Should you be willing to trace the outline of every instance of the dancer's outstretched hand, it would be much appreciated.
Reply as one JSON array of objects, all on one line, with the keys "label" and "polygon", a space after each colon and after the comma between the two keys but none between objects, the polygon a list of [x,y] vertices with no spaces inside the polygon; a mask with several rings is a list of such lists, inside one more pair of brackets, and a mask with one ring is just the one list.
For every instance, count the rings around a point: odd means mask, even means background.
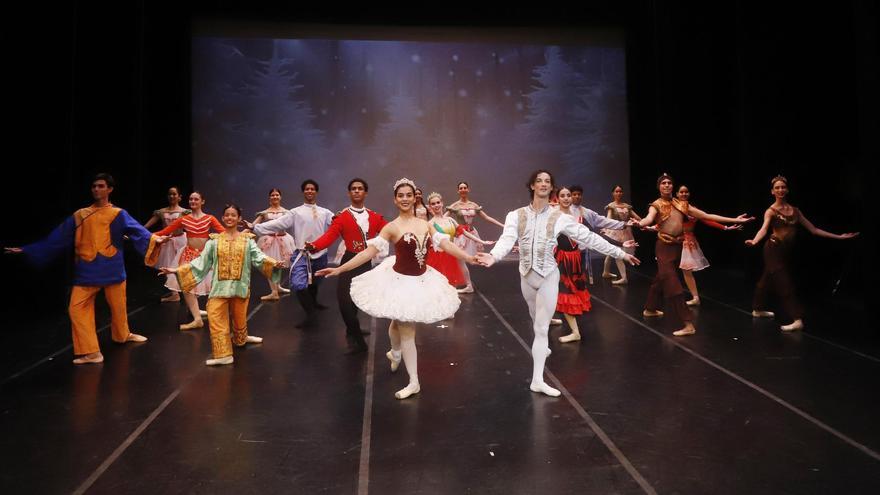
[{"label": "dancer's outstretched hand", "polygon": [[304,248],[306,251],[313,252],[316,250],[314,245],[310,242],[305,242],[304,244]]},{"label": "dancer's outstretched hand", "polygon": [[844,239],[848,239],[857,237],[860,233],[858,232],[854,232],[856,233],[846,233],[839,235],[839,239],[843,240]]},{"label": "dancer's outstretched hand", "polygon": [[750,247],[755,245],[756,243],[753,239],[749,239],[744,241],[745,245]]},{"label": "dancer's outstretched hand", "polygon": [[476,259],[477,263],[483,266],[488,268],[495,264],[495,258],[491,254],[487,253],[478,253],[473,257]]},{"label": "dancer's outstretched hand", "polygon": [[170,238],[170,236],[156,236],[156,242],[157,244],[161,244],[165,242],[166,240]]},{"label": "dancer's outstretched hand", "polygon": [[4,248],[4,253],[7,254],[20,254],[24,251],[21,248],[17,247],[6,247],[8,248]]},{"label": "dancer's outstretched hand", "polygon": [[275,268],[283,268],[285,263],[283,260],[276,260],[275,264],[274,265]]},{"label": "dancer's outstretched hand", "polygon": [[732,225],[725,225],[724,228],[725,231],[734,230],[742,230],[743,226],[742,224],[736,224]]},{"label": "dancer's outstretched hand", "polygon": [[157,270],[159,270],[159,276],[168,275],[174,273],[175,273],[179,270],[177,268],[165,267],[161,267]]},{"label": "dancer's outstretched hand", "polygon": [[482,244],[487,246],[492,245],[494,245],[496,241],[489,241],[486,240],[482,241]]},{"label": "dancer's outstretched hand", "polygon": [[650,225],[642,227],[639,228],[644,231],[650,231],[654,232],[658,231],[658,225],[654,224],[655,225]]},{"label": "dancer's outstretched hand", "polygon": [[625,261],[629,263],[633,266],[637,266],[641,263],[639,259],[634,256],[630,254],[626,254],[624,258]]},{"label": "dancer's outstretched hand", "polygon": [[639,245],[635,240],[631,239],[630,240],[624,241],[621,245],[625,248],[634,248],[639,246]]},{"label": "dancer's outstretched hand", "polygon": [[328,267],[317,271],[313,274],[316,276],[330,277],[337,276],[341,273],[338,267],[334,268]]},{"label": "dancer's outstretched hand", "polygon": [[740,222],[738,223],[745,223],[756,220],[754,216],[748,216],[748,214],[743,214],[739,215],[735,218]]}]

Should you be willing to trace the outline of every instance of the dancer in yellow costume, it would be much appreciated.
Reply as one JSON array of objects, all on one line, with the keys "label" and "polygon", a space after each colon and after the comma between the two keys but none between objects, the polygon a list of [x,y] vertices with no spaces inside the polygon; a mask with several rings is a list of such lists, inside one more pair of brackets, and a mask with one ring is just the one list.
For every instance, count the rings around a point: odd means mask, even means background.
[{"label": "dancer in yellow costume", "polygon": [[[185,291],[194,287],[208,275],[212,274],[212,283],[207,306],[212,348],[212,358],[205,361],[208,366],[234,363],[232,344],[241,347],[248,343],[260,343],[264,339],[247,334],[247,309],[249,300],[251,267],[258,269],[274,283],[280,282],[280,269],[283,262],[265,255],[256,244],[253,234],[239,232],[237,228],[241,220],[241,209],[231,203],[224,208],[222,223],[226,231],[220,234],[212,234],[199,257],[177,268],[161,266],[160,271],[164,274],[176,273],[180,287]],[[230,330],[230,312],[232,324]]]}]

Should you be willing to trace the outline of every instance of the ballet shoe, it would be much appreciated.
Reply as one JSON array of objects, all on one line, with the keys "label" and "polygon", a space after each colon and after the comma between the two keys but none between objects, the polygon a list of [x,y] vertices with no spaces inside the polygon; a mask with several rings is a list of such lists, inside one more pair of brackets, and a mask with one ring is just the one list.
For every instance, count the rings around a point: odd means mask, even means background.
[{"label": "ballet shoe", "polygon": [[130,332],[128,336],[125,341],[126,342],[146,342],[148,339],[144,336],[134,333]]},{"label": "ballet shoe", "polygon": [[414,383],[410,383],[404,388],[394,393],[396,399],[402,400],[420,392],[420,386],[418,382]]},{"label": "ballet shoe", "polygon": [[248,335],[245,342],[246,344],[250,343],[254,343],[254,344],[263,342],[263,338],[258,336]]},{"label": "ballet shoe", "polygon": [[695,334],[696,330],[692,323],[687,323],[684,327],[672,333],[675,336],[686,336]]},{"label": "ballet shoe", "polygon": [[163,303],[170,302],[179,302],[180,298],[179,294],[175,293],[162,297],[159,301]]},{"label": "ballet shoe", "polygon": [[90,364],[94,364],[103,363],[104,359],[103,355],[99,352],[96,353],[88,354],[81,357],[77,358],[72,361],[74,365]]},{"label": "ballet shoe", "polygon": [[179,328],[181,329],[179,330],[189,330],[203,328],[205,323],[201,320],[195,320],[187,324],[181,324]]},{"label": "ballet shoe", "polygon": [[612,285],[627,285],[628,283],[628,279],[626,278],[620,278],[620,279],[612,281]]},{"label": "ballet shoe", "polygon": [[657,310],[651,310],[645,309],[642,314],[643,316],[648,318],[655,317],[661,317],[665,314],[661,311]]},{"label": "ballet shoe", "polygon": [[551,318],[549,325],[562,325],[562,323],[563,323],[561,319]]},{"label": "ballet shoe", "polygon": [[701,302],[699,297],[693,297],[693,298],[687,301],[686,300],[686,305],[689,306],[698,306],[702,303]]},{"label": "ballet shoe", "polygon": [[209,366],[225,365],[234,363],[234,356],[227,356],[220,358],[214,358],[206,360],[205,364]]},{"label": "ballet shoe", "polygon": [[560,391],[550,386],[543,382],[539,383],[532,382],[530,385],[530,390],[538,393],[542,393],[551,397],[558,397],[562,394]]},{"label": "ballet shoe", "polygon": [[558,337],[559,342],[564,343],[572,342],[581,340],[581,336],[579,333],[571,332],[573,333],[563,336]]},{"label": "ballet shoe", "polygon": [[205,310],[200,310],[199,313],[202,318],[207,318],[208,316],[208,312]]},{"label": "ballet shoe", "polygon": [[284,294],[288,294],[291,292],[290,289],[282,287],[279,287],[279,292]]},{"label": "ballet shoe", "polygon": [[780,329],[785,332],[797,331],[798,330],[803,330],[804,325],[801,319],[797,319],[790,324],[781,326]]},{"label": "ballet shoe", "polygon": [[386,355],[390,362],[390,368],[391,372],[395,372],[398,370],[401,360],[401,356],[399,350],[396,354],[393,350],[389,350]]},{"label": "ballet shoe", "polygon": [[261,296],[260,300],[265,301],[276,301],[280,300],[280,296],[276,294],[268,294],[270,295]]},{"label": "ballet shoe", "polygon": [[752,316],[756,318],[771,318],[775,317],[775,313],[769,311],[765,311],[753,310],[752,312]]},{"label": "ballet shoe", "polygon": [[610,279],[615,278],[618,276],[614,274],[609,272],[603,272],[602,274],[602,278],[606,279]]},{"label": "ballet shoe", "polygon": [[461,289],[457,289],[457,293],[461,294],[474,293],[474,289],[472,285],[467,285],[467,286]]}]

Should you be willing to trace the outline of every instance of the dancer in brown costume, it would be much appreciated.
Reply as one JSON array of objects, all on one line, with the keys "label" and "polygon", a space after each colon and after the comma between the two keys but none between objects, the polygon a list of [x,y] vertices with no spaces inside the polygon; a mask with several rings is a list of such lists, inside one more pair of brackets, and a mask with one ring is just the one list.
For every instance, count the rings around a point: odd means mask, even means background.
[{"label": "dancer in brown costume", "polygon": [[648,294],[643,316],[648,317],[657,317],[665,315],[660,309],[665,300],[676,330],[672,335],[679,336],[693,335],[696,331],[691,311],[685,303],[682,285],[678,277],[684,231],[683,225],[688,215],[700,220],[708,219],[721,223],[745,223],[754,219],[743,214],[735,218],[725,217],[704,212],[694,207],[690,207],[688,203],[672,197],[674,183],[672,177],[664,173],[657,179],[657,186],[661,196],[650,205],[648,214],[637,224],[643,228],[657,223],[657,239],[655,248],[658,270]]},{"label": "dancer in brown costume", "polygon": [[798,224],[803,225],[811,234],[821,237],[841,240],[856,237],[859,233],[834,234],[815,227],[797,208],[789,204],[785,198],[788,192],[787,178],[778,176],[771,180],[771,193],[775,198],[774,203],[765,211],[763,224],[753,239],[744,241],[747,246],[753,246],[760,242],[771,228],[773,233],[763,247],[764,270],[755,290],[752,313],[754,317],[775,317],[774,313],[766,310],[768,297],[771,290],[780,298],[787,314],[795,320],[791,323],[780,327],[782,331],[803,330],[803,308],[796,297],[794,286],[791,279],[789,265],[790,252],[793,247]]}]

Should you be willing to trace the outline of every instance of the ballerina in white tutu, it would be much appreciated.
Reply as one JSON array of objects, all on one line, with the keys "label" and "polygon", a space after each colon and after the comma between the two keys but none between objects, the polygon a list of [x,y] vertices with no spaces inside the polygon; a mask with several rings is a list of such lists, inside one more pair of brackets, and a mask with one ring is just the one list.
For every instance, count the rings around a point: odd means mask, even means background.
[{"label": "ballerina in white tutu", "polygon": [[448,234],[437,231],[425,221],[414,216],[415,184],[405,177],[394,184],[394,200],[399,212],[398,217],[384,226],[378,236],[366,242],[367,248],[337,268],[326,268],[316,272],[317,276],[335,276],[358,267],[377,255],[387,255],[390,243],[394,244],[396,256],[387,257],[378,267],[353,279],[351,285],[351,298],[360,309],[374,317],[390,319],[389,334],[392,349],[386,353],[392,372],[397,370],[402,359],[409,375],[409,385],[395,393],[396,399],[404,399],[420,391],[417,369],[417,353],[415,341],[415,323],[432,323],[453,317],[460,303],[456,290],[447,281],[446,277],[426,264],[428,243],[433,242],[434,249],[444,251],[466,262],[476,264],[476,259],[450,242]]}]

